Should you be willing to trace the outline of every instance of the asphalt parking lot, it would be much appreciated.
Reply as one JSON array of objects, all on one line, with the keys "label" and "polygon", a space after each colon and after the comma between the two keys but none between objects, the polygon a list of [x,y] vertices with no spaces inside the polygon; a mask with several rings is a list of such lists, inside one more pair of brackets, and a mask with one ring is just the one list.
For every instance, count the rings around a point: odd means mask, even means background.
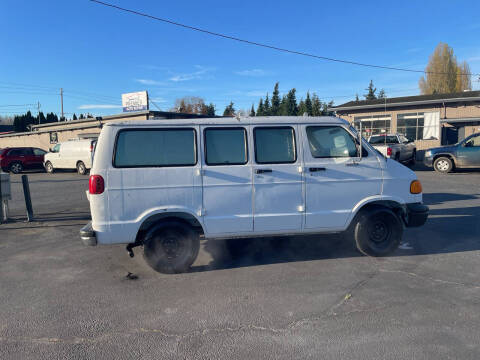
[{"label": "asphalt parking lot", "polygon": [[[203,241],[199,258],[189,274],[165,275],[154,272],[144,263],[140,248],[135,249],[136,258],[130,259],[123,246],[83,247],[78,236],[78,230],[90,217],[85,192],[89,178],[72,173],[47,174],[29,173],[36,222],[24,223],[24,208],[20,177],[12,176],[14,200],[9,203],[13,222],[0,226],[0,359],[152,359],[167,358],[190,359],[290,359],[294,358],[363,359],[480,359],[480,171],[441,175],[419,168],[417,173],[424,187],[424,202],[430,206],[431,214],[425,227],[406,230],[402,246],[392,256],[381,258],[361,257],[350,242],[337,235],[251,240],[243,251],[235,251],[235,241]],[[127,273],[134,273],[133,280],[126,277]]]}]

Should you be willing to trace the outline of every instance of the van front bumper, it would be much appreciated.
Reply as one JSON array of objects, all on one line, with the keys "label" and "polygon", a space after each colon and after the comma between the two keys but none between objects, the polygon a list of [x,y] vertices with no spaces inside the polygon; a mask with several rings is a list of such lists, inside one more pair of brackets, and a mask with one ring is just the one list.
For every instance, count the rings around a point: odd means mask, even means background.
[{"label": "van front bumper", "polygon": [[95,231],[93,230],[92,223],[90,222],[80,229],[80,237],[84,245],[89,246],[96,246],[97,244],[97,240]]},{"label": "van front bumper", "polygon": [[410,203],[406,205],[406,212],[405,223],[406,227],[418,227],[424,225],[428,217],[429,211],[429,207],[421,203]]}]

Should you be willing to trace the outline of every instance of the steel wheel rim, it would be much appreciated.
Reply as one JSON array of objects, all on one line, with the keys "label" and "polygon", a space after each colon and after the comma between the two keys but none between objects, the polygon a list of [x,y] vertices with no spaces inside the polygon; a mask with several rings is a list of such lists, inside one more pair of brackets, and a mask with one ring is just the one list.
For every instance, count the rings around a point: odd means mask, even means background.
[{"label": "steel wheel rim", "polygon": [[372,223],[368,230],[370,240],[376,244],[380,244],[384,242],[389,238],[390,234],[390,230],[388,226],[384,221],[378,220],[373,222]]},{"label": "steel wheel rim", "polygon": [[445,160],[439,160],[437,163],[437,168],[442,171],[444,171],[448,170],[449,166],[449,163]]}]

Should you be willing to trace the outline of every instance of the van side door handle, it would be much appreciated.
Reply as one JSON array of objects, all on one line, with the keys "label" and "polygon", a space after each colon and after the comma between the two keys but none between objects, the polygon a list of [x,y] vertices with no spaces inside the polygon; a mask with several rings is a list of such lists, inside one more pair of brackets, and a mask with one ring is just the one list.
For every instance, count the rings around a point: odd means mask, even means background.
[{"label": "van side door handle", "polygon": [[309,170],[311,172],[325,171],[327,169],[324,167],[310,167]]},{"label": "van side door handle", "polygon": [[272,173],[272,169],[256,169],[255,172],[256,174],[267,173]]}]

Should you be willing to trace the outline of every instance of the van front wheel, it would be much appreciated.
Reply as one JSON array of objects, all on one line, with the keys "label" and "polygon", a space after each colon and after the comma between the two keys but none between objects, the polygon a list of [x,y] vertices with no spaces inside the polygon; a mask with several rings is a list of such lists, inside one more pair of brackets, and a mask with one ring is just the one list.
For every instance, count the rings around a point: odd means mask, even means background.
[{"label": "van front wheel", "polygon": [[168,221],[156,225],[148,231],[144,239],[144,257],[147,263],[155,270],[162,273],[182,273],[187,271],[196,259],[199,251],[200,243],[198,234],[189,226],[181,222],[173,221]]},{"label": "van front wheel", "polygon": [[376,207],[371,209],[365,210],[356,217],[353,224],[353,232],[357,248],[361,252],[366,255],[373,256],[385,256],[391,253],[397,249],[401,241],[403,233],[403,225],[400,218],[388,208]]}]

